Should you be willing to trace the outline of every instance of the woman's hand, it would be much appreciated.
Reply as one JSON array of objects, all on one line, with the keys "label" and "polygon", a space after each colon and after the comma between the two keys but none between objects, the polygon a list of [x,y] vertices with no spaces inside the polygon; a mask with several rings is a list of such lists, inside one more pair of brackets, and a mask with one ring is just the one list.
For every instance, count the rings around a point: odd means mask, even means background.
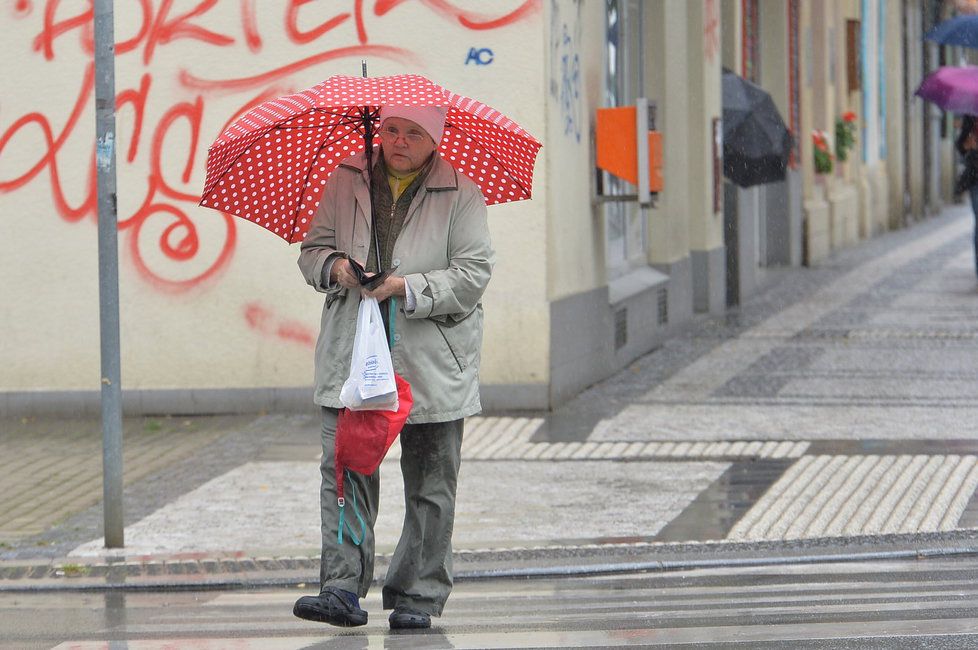
[{"label": "woman's hand", "polygon": [[330,277],[331,281],[347,289],[355,289],[360,287],[359,282],[353,271],[348,259],[344,258],[340,258],[333,262],[330,272]]},{"label": "woman's hand", "polygon": [[399,297],[404,297],[406,294],[404,278],[399,276],[389,276],[378,286],[372,290],[362,289],[362,296],[375,298],[380,302],[392,296]]}]

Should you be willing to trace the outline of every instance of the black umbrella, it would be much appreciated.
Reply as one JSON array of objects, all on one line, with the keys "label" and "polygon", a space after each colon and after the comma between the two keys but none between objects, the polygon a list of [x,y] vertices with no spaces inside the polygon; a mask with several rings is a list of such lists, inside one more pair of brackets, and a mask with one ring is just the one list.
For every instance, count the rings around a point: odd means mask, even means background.
[{"label": "black umbrella", "polygon": [[770,95],[757,85],[725,69],[722,78],[723,135],[724,174],[735,183],[743,187],[783,180],[793,143],[793,139]]}]

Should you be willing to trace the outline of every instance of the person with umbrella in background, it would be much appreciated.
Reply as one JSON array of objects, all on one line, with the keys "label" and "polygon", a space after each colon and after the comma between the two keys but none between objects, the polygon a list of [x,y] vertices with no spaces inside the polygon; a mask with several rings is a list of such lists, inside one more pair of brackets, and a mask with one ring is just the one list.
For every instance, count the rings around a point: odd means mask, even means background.
[{"label": "person with umbrella in background", "polygon": [[[379,497],[379,476],[347,473],[346,494],[363,513],[363,535],[358,544],[343,541],[336,506],[333,445],[340,406],[339,393],[348,372],[360,296],[378,298],[389,330],[393,363],[410,383],[415,403],[401,437],[406,514],[403,527],[383,588],[384,609],[393,609],[389,619],[391,629],[430,627],[430,616],[440,616],[452,587],[451,542],[464,418],[481,412],[478,378],[483,319],[481,299],[491,276],[495,256],[489,237],[486,202],[479,187],[436,152],[444,132],[447,107],[385,105],[380,108],[379,153],[369,170],[365,151],[348,158],[331,174],[300,250],[298,264],[307,283],[325,296],[320,335],[316,348],[316,403],[322,407],[322,537],[321,594],[299,598],[293,610],[297,617],[342,626],[365,625],[368,614],[358,606],[373,579],[375,523]],[[358,263],[369,274],[388,272],[384,280],[367,290]]]},{"label": "person with umbrella in background", "polygon": [[[964,171],[955,182],[954,193],[958,195],[968,190],[975,219],[974,239],[976,274],[978,274],[978,130],[978,117],[978,67],[967,65],[963,66],[942,66],[926,76],[914,94],[934,103],[946,111],[963,114],[960,130],[954,145],[964,161]],[[972,12],[955,16],[940,23],[925,34],[924,39],[943,45],[950,45],[978,49],[978,15]]]},{"label": "person with umbrella in background", "polygon": [[975,262],[976,274],[978,274],[978,119],[973,115],[963,115],[960,131],[955,143],[955,147],[963,159],[964,165],[963,171],[956,181],[954,191],[956,195],[968,191],[975,220],[974,240]]}]

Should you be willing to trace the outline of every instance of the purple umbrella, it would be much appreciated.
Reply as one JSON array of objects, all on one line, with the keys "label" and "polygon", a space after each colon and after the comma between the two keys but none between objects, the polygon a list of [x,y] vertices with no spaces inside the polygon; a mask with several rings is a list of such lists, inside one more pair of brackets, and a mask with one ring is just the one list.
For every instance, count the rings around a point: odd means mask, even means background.
[{"label": "purple umbrella", "polygon": [[965,66],[959,67],[945,66],[939,68],[927,76],[920,85],[915,94],[926,100],[934,103],[945,111],[962,114],[978,115],[978,66]]}]

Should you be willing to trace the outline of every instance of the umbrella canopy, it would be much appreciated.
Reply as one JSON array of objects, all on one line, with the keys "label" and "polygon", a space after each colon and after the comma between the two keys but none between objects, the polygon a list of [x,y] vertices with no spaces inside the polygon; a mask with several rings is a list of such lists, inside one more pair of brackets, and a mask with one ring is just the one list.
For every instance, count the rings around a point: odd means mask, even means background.
[{"label": "umbrella canopy", "polygon": [[725,69],[722,80],[723,140],[724,174],[738,185],[746,187],[759,184],[783,180],[793,144],[793,139],[770,95],[757,85]]},{"label": "umbrella canopy", "polygon": [[378,118],[381,105],[448,106],[445,131],[437,152],[458,170],[476,182],[489,205],[531,198],[533,164],[541,144],[514,121],[487,105],[451,92],[418,74],[386,77],[333,76],[310,89],[260,104],[230,125],[209,149],[205,183],[200,204],[253,221],[292,243],[303,239],[320,200],[328,175],[346,158],[364,149]]},{"label": "umbrella canopy", "polygon": [[962,114],[978,115],[978,66],[944,66],[929,74],[922,82],[915,92],[916,95],[935,104],[945,111]]},{"label": "umbrella canopy", "polygon": [[933,41],[940,44],[962,46],[972,48],[978,48],[978,15],[959,15],[942,22],[929,31],[924,35],[924,39]]}]

